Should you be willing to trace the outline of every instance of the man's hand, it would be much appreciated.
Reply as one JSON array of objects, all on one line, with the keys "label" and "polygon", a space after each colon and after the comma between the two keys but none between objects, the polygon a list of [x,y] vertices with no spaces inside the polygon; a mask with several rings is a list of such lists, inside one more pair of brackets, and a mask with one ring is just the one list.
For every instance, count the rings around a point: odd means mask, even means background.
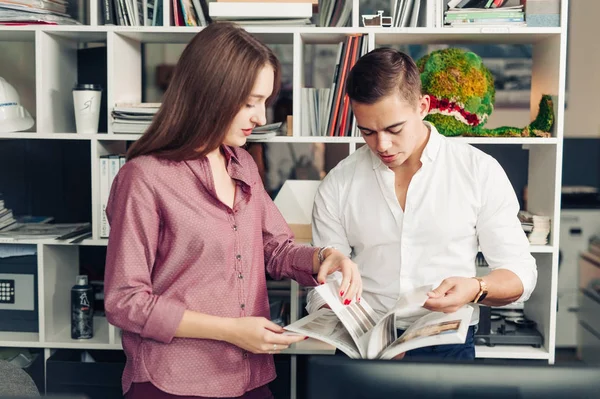
[{"label": "man's hand", "polygon": [[429,310],[448,313],[455,312],[464,305],[473,301],[478,293],[480,289],[479,283],[476,279],[463,277],[451,277],[446,279],[435,289],[428,293],[429,299],[425,302],[424,307]]},{"label": "man's hand", "polygon": [[359,301],[362,294],[362,280],[357,265],[341,252],[333,248],[327,248],[323,253],[324,260],[318,270],[317,281],[323,285],[326,281],[326,276],[340,270],[342,274],[342,280],[340,286],[340,295],[342,302],[347,305],[354,299]]}]

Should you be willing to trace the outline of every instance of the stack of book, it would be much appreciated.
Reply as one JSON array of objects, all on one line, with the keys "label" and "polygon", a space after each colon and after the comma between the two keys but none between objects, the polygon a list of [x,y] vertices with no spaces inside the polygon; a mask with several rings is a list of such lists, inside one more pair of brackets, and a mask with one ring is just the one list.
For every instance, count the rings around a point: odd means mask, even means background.
[{"label": "stack of book", "polygon": [[548,238],[550,231],[550,217],[546,216],[536,215],[526,211],[520,211],[518,215],[522,226],[527,235],[531,245],[546,245],[548,242]]},{"label": "stack of book", "polygon": [[130,134],[136,134],[144,133],[151,123],[154,116],[158,110],[161,104],[159,103],[121,103],[116,105],[111,112],[112,120],[112,129],[113,133]]},{"label": "stack of book", "polygon": [[113,182],[120,169],[126,162],[126,156],[123,154],[110,154],[108,155],[104,155],[99,158],[99,173],[100,183],[99,188],[100,200],[100,237],[103,238],[109,238],[110,226],[106,214],[106,209]]},{"label": "stack of book", "polygon": [[324,27],[345,27],[349,25],[350,19],[352,12],[352,0],[322,0],[321,2],[319,18],[319,26]]},{"label": "stack of book", "polygon": [[206,26],[212,21],[208,13],[208,0],[172,0],[172,8],[173,24],[176,26]]},{"label": "stack of book", "polygon": [[279,123],[274,123],[261,126],[254,128],[251,134],[247,139],[249,141],[262,141],[276,136],[281,132],[282,122],[277,122]]},{"label": "stack of book", "polygon": [[349,72],[359,58],[367,52],[367,41],[365,35],[358,34],[347,36],[344,42],[339,44],[337,61],[331,87],[325,89],[303,88],[301,94],[302,119],[300,125],[301,131],[300,135],[307,136],[358,136],[353,115],[350,108],[350,102],[345,90],[345,83]]},{"label": "stack of book", "polygon": [[78,24],[79,22],[72,18],[69,12],[69,0],[0,0],[0,25],[48,24],[52,25],[65,24]]},{"label": "stack of book", "polygon": [[16,223],[12,210],[5,207],[4,201],[1,194],[0,195],[0,231],[4,229],[8,228]]},{"label": "stack of book", "polygon": [[98,0],[101,8],[100,12],[105,25],[138,26],[153,26],[162,25],[162,12],[163,0]]},{"label": "stack of book", "polygon": [[301,134],[307,136],[321,136],[326,135],[327,126],[329,119],[329,111],[331,108],[332,97],[330,88],[302,88],[301,95],[301,109],[306,110],[301,116]]},{"label": "stack of book", "polygon": [[302,26],[311,25],[311,20],[315,4],[315,0],[287,0],[283,1],[277,0],[219,0],[209,3],[209,16],[214,20],[223,20],[234,21],[242,25],[264,25],[275,26],[279,25],[290,26]]},{"label": "stack of book", "polygon": [[430,14],[434,11],[434,5],[432,1],[427,0],[423,1],[419,0],[394,0],[392,19],[393,21],[393,27],[410,27],[427,26],[429,19],[434,17]]},{"label": "stack of book", "polygon": [[48,239],[67,240],[71,243],[76,243],[91,236],[91,223],[15,223],[12,227],[0,231],[0,242],[7,242],[23,240]]},{"label": "stack of book", "polygon": [[449,9],[446,11],[444,21],[445,26],[456,27],[481,27],[496,26],[500,25],[505,26],[526,26],[522,3],[521,5],[519,0],[449,0],[448,5]]}]

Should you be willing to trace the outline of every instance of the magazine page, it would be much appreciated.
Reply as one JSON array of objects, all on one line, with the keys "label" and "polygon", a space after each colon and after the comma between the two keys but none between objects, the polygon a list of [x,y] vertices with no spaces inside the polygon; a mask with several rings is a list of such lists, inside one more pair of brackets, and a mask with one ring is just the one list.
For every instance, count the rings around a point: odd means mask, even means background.
[{"label": "magazine page", "polygon": [[305,335],[315,339],[320,340],[336,347],[350,357],[356,359],[361,358],[361,354],[352,338],[340,320],[331,309],[323,308],[318,311],[303,318],[285,327],[287,331]]},{"label": "magazine page", "polygon": [[466,305],[457,311],[452,313],[432,312],[424,316],[418,320],[412,325],[393,343],[386,349],[382,353],[378,358],[385,359],[391,359],[402,353],[415,349],[428,346],[450,344],[460,344],[465,342],[473,310],[472,306]]},{"label": "magazine page", "polygon": [[426,285],[417,288],[414,290],[404,294],[401,294],[396,302],[395,309],[396,318],[400,319],[413,316],[416,313],[422,312],[422,316],[430,312],[422,307],[429,298],[427,294],[434,288],[430,285]]},{"label": "magazine page", "polygon": [[404,318],[408,315],[412,316],[419,313],[423,310],[422,315],[430,312],[422,307],[428,298],[427,293],[431,290],[432,286],[428,285],[417,288],[410,292],[400,295],[393,310],[387,313],[377,325],[370,332],[367,344],[366,357],[371,359],[376,358],[390,345],[397,339],[397,325],[396,320],[399,318]]},{"label": "magazine page", "polygon": [[339,294],[340,287],[338,281],[333,281],[315,288],[316,291],[329,306],[346,328],[356,344],[362,356],[365,356],[370,332],[377,323],[381,320],[381,316],[367,304],[363,297],[360,302],[354,300],[348,305],[344,305],[341,301]]},{"label": "magazine page", "polygon": [[396,341],[397,337],[396,323],[395,322],[396,318],[393,311],[385,315],[377,325],[372,330],[368,335],[368,339],[366,353],[366,358],[373,359],[377,358],[386,348]]}]

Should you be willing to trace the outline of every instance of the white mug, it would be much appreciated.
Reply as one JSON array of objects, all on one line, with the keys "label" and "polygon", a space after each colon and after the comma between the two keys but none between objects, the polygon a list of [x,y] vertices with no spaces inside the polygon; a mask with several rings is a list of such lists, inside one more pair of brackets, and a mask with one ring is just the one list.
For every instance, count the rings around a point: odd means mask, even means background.
[{"label": "white mug", "polygon": [[73,89],[73,97],[76,128],[77,133],[93,134],[98,132],[100,104],[102,92],[101,86],[96,84],[77,84]]}]

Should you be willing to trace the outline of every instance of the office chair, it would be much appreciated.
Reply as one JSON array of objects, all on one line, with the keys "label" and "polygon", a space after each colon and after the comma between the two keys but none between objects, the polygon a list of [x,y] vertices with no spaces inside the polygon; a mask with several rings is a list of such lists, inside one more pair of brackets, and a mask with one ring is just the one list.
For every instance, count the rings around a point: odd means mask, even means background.
[{"label": "office chair", "polygon": [[5,360],[0,360],[0,380],[0,396],[14,396],[39,397],[40,395],[38,390],[32,378],[23,370],[17,366]]}]

